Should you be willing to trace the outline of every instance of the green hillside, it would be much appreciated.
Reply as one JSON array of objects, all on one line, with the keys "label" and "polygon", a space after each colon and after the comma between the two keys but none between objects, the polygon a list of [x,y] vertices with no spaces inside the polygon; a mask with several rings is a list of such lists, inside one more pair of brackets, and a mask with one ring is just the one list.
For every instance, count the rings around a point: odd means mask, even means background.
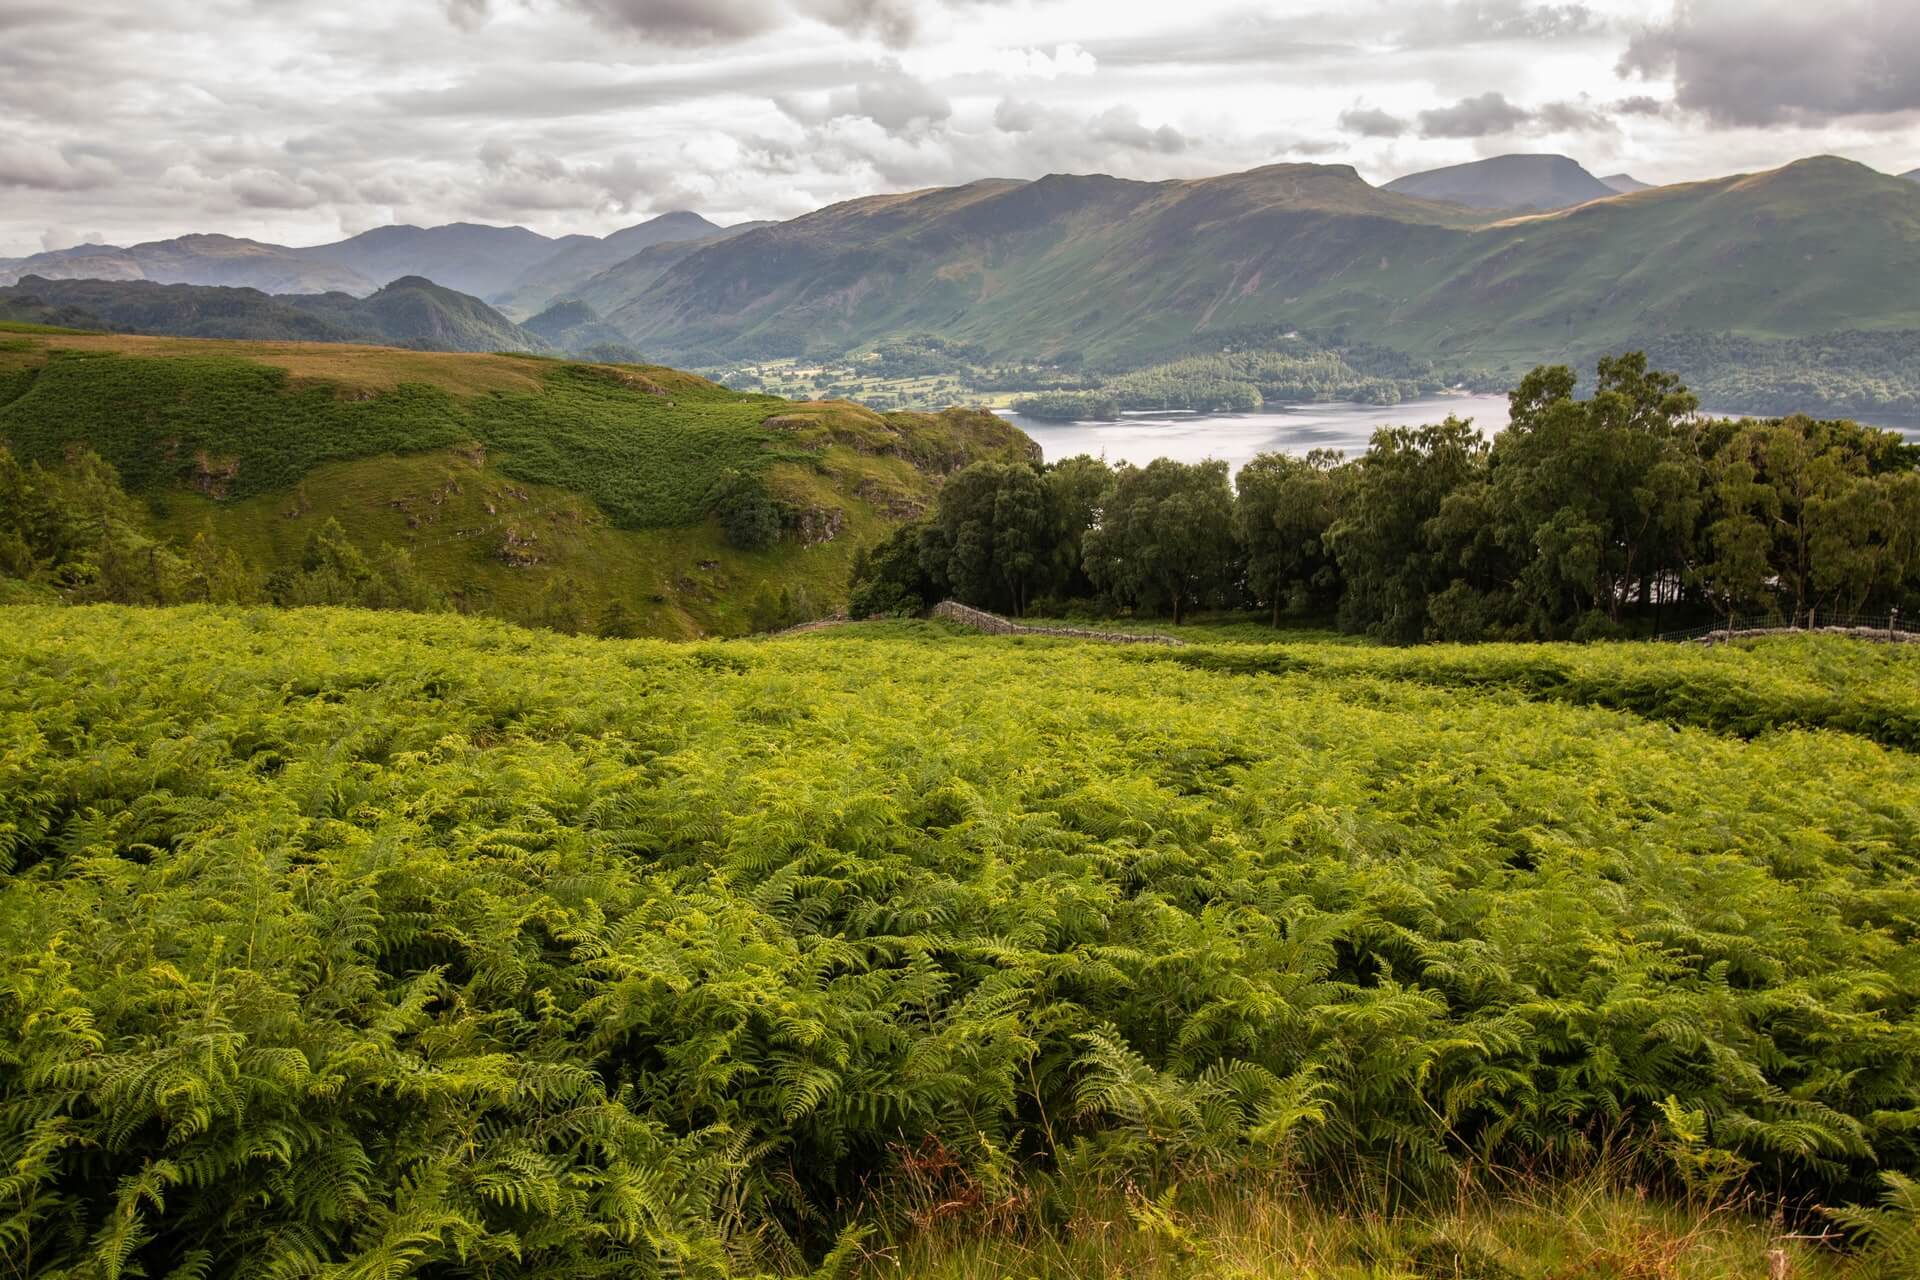
[{"label": "green hillside", "polygon": [[59,280],[30,276],[0,291],[0,319],[43,321],[129,333],[221,339],[370,343],[442,351],[540,351],[549,348],[543,337],[514,324],[480,300],[417,277],[401,278],[363,298],[344,293],[270,295],[254,289],[133,281]]},{"label": "green hillside", "polygon": [[1847,161],[1825,156],[1764,173],[1616,195],[1553,214],[1505,219],[1371,188],[1346,166],[1283,165],[1217,178],[1155,184],[1063,175],[1029,183],[993,182],[856,201],[723,241],[640,255],[624,300],[617,280],[603,275],[592,304],[646,350],[691,363],[861,349],[921,333],[978,345],[990,360],[1082,357],[1100,368],[1121,369],[1303,328],[1503,376],[1549,359],[1588,365],[1595,355],[1686,333],[1784,339],[1847,331],[1920,333],[1920,188]]},{"label": "green hillside", "polygon": [[1920,1040],[1915,877],[1920,868],[1920,649],[1809,639],[1716,648],[1500,646],[1392,651],[1310,644],[1160,648],[962,636],[917,623],[698,645],[578,640],[455,617],[200,608],[0,609],[0,1243],[33,1240],[32,1272],[483,1276],[1084,1276],[1536,1280],[1790,1275],[1808,1280],[1912,1275]]},{"label": "green hillside", "polygon": [[[312,344],[234,343],[26,332],[0,337],[0,439],[24,459],[57,466],[76,445],[98,452],[145,505],[153,528],[185,547],[204,528],[263,572],[298,565],[315,533],[334,521],[359,548],[404,547],[434,589],[459,606],[520,618],[536,618],[556,594],[578,599],[588,625],[616,602],[645,634],[685,635],[745,630],[755,594],[786,589],[825,612],[843,600],[853,553],[925,506],[944,475],[976,459],[1028,457],[1030,442],[990,413],[877,414],[850,403],[808,404],[740,394],[670,369]],[[772,520],[765,545],[741,546],[715,513],[716,485],[736,476]]]}]

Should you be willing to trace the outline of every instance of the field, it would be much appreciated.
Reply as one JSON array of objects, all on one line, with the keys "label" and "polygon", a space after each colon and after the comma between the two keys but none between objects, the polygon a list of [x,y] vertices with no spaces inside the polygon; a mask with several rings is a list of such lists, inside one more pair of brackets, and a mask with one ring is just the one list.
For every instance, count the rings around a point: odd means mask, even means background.
[{"label": "field", "polygon": [[[1913,1262],[1912,1190],[1920,1096],[1920,653],[1816,639],[1720,648],[1200,643],[1177,649],[963,636],[923,623],[872,624],[748,643],[589,642],[470,619],[312,611],[0,609],[0,1257],[33,1274],[788,1275],[1657,1277],[1763,1275],[1776,1248],[1797,1277],[1891,1277]],[[1851,1256],[1805,1238],[1845,1234],[1820,1208],[1871,1205],[1909,1188]]]}]

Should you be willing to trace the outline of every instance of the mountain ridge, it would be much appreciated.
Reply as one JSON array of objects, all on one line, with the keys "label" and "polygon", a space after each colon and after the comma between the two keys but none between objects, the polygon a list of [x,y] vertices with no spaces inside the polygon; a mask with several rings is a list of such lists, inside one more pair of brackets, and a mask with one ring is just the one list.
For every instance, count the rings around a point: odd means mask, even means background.
[{"label": "mountain ridge", "polygon": [[1554,154],[1513,154],[1409,174],[1384,184],[1382,189],[1433,200],[1442,200],[1477,209],[1540,211],[1566,207],[1618,194],[1618,190],[1595,176],[1570,157]]}]

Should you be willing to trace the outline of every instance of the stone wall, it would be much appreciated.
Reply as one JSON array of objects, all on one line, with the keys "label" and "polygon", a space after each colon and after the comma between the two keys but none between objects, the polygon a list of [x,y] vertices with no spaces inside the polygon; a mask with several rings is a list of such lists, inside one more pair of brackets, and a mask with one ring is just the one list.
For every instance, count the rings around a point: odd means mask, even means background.
[{"label": "stone wall", "polygon": [[1090,629],[1041,627],[1028,626],[991,613],[947,600],[931,609],[928,616],[988,634],[1003,635],[1034,635],[1085,639],[1108,643],[1182,646],[1185,642],[1176,638],[1162,635],[1132,634]]}]

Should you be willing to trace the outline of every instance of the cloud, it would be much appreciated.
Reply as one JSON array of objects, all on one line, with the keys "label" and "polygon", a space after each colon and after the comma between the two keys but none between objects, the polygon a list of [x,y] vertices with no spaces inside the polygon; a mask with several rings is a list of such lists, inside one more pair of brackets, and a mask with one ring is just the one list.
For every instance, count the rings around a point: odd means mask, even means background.
[{"label": "cloud", "polygon": [[1152,129],[1142,123],[1136,109],[1129,105],[1119,105],[1104,111],[1087,122],[1088,137],[1096,141],[1114,144],[1126,149],[1172,155],[1185,151],[1190,143],[1180,131],[1167,124]]},{"label": "cloud", "polygon": [[1818,125],[1844,118],[1883,117],[1861,122],[1891,128],[1908,123],[1891,117],[1920,110],[1920,5],[1910,0],[1826,0],[1816,5],[1793,0],[1690,0],[1676,3],[1672,19],[1636,33],[1617,66],[1619,75],[1673,80],[1677,105],[1724,126]]},{"label": "cloud", "polygon": [[1449,46],[1462,43],[1504,41],[1550,41],[1590,36],[1605,30],[1606,21],[1584,3],[1529,4],[1518,0],[1467,0],[1451,4],[1416,4],[1406,26],[1399,34],[1399,42],[1406,46]]},{"label": "cloud", "polygon": [[603,25],[671,44],[695,45],[742,40],[772,31],[788,22],[788,12],[774,0],[569,0]]},{"label": "cloud", "polygon": [[893,133],[946,120],[952,113],[951,102],[916,79],[898,73],[881,78],[865,81],[853,87],[834,91],[828,97],[827,118],[854,116],[864,117]]},{"label": "cloud", "polygon": [[105,245],[107,241],[103,233],[97,231],[81,233],[74,232],[64,227],[49,227],[40,235],[40,246],[44,251],[53,252],[88,245]]},{"label": "cloud", "polygon": [[1403,135],[1410,127],[1408,121],[1377,108],[1355,107],[1342,112],[1339,118],[1340,128],[1346,132],[1367,138],[1394,138]]},{"label": "cloud", "polygon": [[296,210],[311,209],[322,203],[324,198],[318,191],[277,172],[255,169],[235,174],[227,183],[233,195],[243,206],[261,209]]},{"label": "cloud", "polygon": [[81,156],[76,159],[56,148],[24,140],[0,137],[0,188],[20,188],[49,191],[81,191],[109,186],[117,178],[112,166],[96,157]]},{"label": "cloud", "polygon": [[1548,132],[1597,132],[1613,130],[1616,126],[1612,118],[1586,101],[1561,101],[1544,104],[1533,115],[1533,121]]},{"label": "cloud", "polygon": [[1509,102],[1501,92],[1488,91],[1473,97],[1464,98],[1451,106],[1421,111],[1418,116],[1421,136],[1428,138],[1475,138],[1513,132],[1532,119],[1529,112]]},{"label": "cloud", "polygon": [[466,32],[476,30],[486,22],[491,12],[490,0],[441,0],[449,22]]},{"label": "cloud", "polygon": [[1032,131],[1038,124],[1044,111],[1037,102],[1005,98],[996,105],[993,117],[994,126],[1004,132],[1018,134]]}]

